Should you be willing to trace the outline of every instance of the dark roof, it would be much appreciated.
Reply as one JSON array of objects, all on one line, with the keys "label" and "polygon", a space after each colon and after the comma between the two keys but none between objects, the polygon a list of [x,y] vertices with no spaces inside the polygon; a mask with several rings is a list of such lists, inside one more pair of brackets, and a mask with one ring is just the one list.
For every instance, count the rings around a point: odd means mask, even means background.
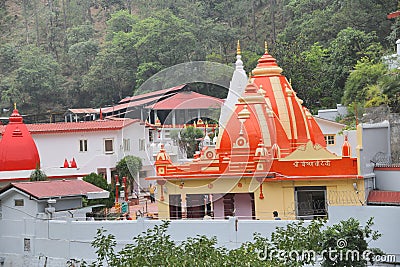
[{"label": "dark roof", "polygon": [[57,180],[55,181],[46,181],[26,182],[22,182],[12,183],[5,187],[0,190],[0,194],[5,192],[12,188],[16,188],[35,198],[39,199],[43,199],[59,197],[76,196],[84,196],[90,193],[104,192],[104,190],[90,183],[86,182],[82,180]]},{"label": "dark roof", "polygon": [[127,97],[123,99],[119,102],[120,104],[123,103],[136,101],[147,98],[152,98],[156,96],[161,97],[165,95],[167,95],[171,93],[175,93],[185,88],[187,84],[183,84],[181,85],[169,88],[156,91],[142,94],[133,96],[131,97]]},{"label": "dark roof", "polygon": [[184,109],[199,109],[220,108],[223,103],[223,100],[218,98],[213,97],[190,91],[185,92],[181,92],[174,95],[168,98],[158,102],[150,106],[145,107],[150,108],[156,110],[161,110]]}]

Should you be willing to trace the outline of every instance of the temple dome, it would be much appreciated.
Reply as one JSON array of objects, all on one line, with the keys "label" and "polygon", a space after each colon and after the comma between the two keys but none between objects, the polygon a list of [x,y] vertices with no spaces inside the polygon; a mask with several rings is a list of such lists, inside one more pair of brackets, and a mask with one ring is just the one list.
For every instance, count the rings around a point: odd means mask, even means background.
[{"label": "temple dome", "polygon": [[286,78],[281,74],[282,70],[276,63],[276,59],[269,55],[267,49],[265,53],[259,60],[257,66],[253,71],[248,84],[243,95],[239,99],[234,111],[227,123],[225,128],[220,133],[216,148],[219,155],[223,155],[226,153],[234,155],[238,150],[240,154],[254,155],[258,146],[260,138],[268,151],[272,151],[272,147],[279,150],[280,157],[284,157],[290,154],[300,146],[306,144],[310,141],[323,147],[326,147],[325,139],[321,130],[309,111],[302,104],[302,100],[297,97],[295,92]]},{"label": "temple dome", "polygon": [[0,171],[32,170],[40,166],[40,160],[38,151],[35,143],[22,118],[17,109],[14,110],[9,119],[9,123],[2,134],[2,138],[0,141]]}]

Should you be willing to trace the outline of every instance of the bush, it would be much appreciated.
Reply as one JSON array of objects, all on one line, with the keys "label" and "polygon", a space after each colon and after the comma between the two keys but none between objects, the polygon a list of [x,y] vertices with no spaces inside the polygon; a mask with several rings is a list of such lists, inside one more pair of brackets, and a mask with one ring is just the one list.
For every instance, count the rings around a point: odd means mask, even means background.
[{"label": "bush", "polygon": [[[372,262],[374,255],[383,253],[378,249],[372,249],[368,247],[368,239],[377,240],[381,234],[371,229],[373,223],[371,218],[363,228],[356,219],[351,218],[335,225],[326,227],[325,222],[320,220],[315,220],[307,225],[302,221],[290,223],[285,227],[278,227],[271,236],[271,240],[256,233],[254,235],[253,241],[243,243],[239,248],[230,250],[217,246],[217,239],[204,236],[198,236],[185,240],[180,245],[173,242],[167,232],[170,222],[166,221],[133,238],[133,243],[127,245],[119,252],[115,252],[116,241],[114,236],[106,233],[105,229],[99,229],[96,237],[92,244],[99,258],[90,265],[96,267],[106,263],[110,266],[216,266],[303,266],[319,262],[324,266],[365,266],[368,261]],[[349,257],[348,251],[359,251],[360,259]],[[327,252],[334,249],[337,253],[331,257]],[[364,251],[369,253],[367,258],[362,258]]]}]

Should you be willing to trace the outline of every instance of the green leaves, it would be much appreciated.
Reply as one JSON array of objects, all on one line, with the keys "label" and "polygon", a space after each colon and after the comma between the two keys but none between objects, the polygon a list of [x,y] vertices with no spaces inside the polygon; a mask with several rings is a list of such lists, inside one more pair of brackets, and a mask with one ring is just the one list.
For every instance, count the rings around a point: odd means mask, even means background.
[{"label": "green leaves", "polygon": [[141,170],[142,166],[142,159],[138,157],[129,155],[122,158],[118,163],[117,162],[116,169],[119,175],[119,178],[122,179],[122,177],[127,177],[128,183],[129,187],[130,186],[131,190],[133,190],[135,178],[136,178],[139,171]]},{"label": "green leaves", "polygon": [[204,136],[204,132],[200,129],[199,128],[195,128],[192,126],[188,126],[180,131],[180,132],[175,131],[171,132],[171,137],[174,141],[178,143],[178,145],[183,152],[185,152],[188,158],[193,158],[194,154],[198,149],[199,142],[198,139],[203,137]]},{"label": "green leaves", "polygon": [[115,195],[115,188],[111,187],[113,186],[109,184],[107,184],[107,180],[101,175],[95,173],[91,173],[83,178],[83,180],[94,185],[99,187],[105,190],[110,192],[109,197],[108,199],[94,199],[88,200],[87,206],[88,205],[92,205],[103,204],[108,208],[112,207],[114,205]]},{"label": "green leaves", "polygon": [[[318,262],[325,266],[364,266],[373,256],[378,254],[382,255],[382,251],[368,247],[368,239],[376,240],[381,235],[376,231],[372,230],[373,218],[367,221],[363,228],[354,217],[332,226],[326,226],[324,221],[315,220],[308,224],[303,221],[293,222],[283,227],[278,227],[271,236],[271,240],[256,233],[254,234],[253,241],[243,243],[239,248],[228,250],[217,245],[217,239],[204,236],[190,237],[178,245],[174,242],[168,233],[169,221],[163,221],[162,225],[157,225],[133,238],[132,244],[128,244],[120,252],[115,252],[116,241],[113,235],[106,235],[105,229],[99,229],[95,240],[91,243],[96,250],[99,259],[90,266],[103,266],[104,262],[111,266],[129,266],[133,267],[150,266],[219,266],[236,266],[240,267],[257,266],[304,266]],[[356,251],[361,254],[359,258],[352,258]],[[363,253],[369,256],[362,258]]]},{"label": "green leaves", "polygon": [[44,171],[42,171],[39,167],[38,165],[34,171],[33,170],[30,176],[30,181],[44,181],[48,179],[48,178]]}]

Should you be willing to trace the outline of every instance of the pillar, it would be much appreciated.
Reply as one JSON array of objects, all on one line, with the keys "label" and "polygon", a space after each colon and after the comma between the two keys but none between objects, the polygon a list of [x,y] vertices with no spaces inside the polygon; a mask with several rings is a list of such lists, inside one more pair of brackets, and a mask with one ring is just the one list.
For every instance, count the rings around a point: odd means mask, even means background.
[{"label": "pillar", "polygon": [[111,182],[111,169],[110,168],[106,168],[106,179],[108,184],[112,183]]},{"label": "pillar", "polygon": [[181,196],[181,205],[182,215],[182,219],[187,219],[187,208],[186,197],[186,193],[182,193]]},{"label": "pillar", "polygon": [[173,128],[175,128],[176,122],[176,110],[172,110],[172,124]]}]

